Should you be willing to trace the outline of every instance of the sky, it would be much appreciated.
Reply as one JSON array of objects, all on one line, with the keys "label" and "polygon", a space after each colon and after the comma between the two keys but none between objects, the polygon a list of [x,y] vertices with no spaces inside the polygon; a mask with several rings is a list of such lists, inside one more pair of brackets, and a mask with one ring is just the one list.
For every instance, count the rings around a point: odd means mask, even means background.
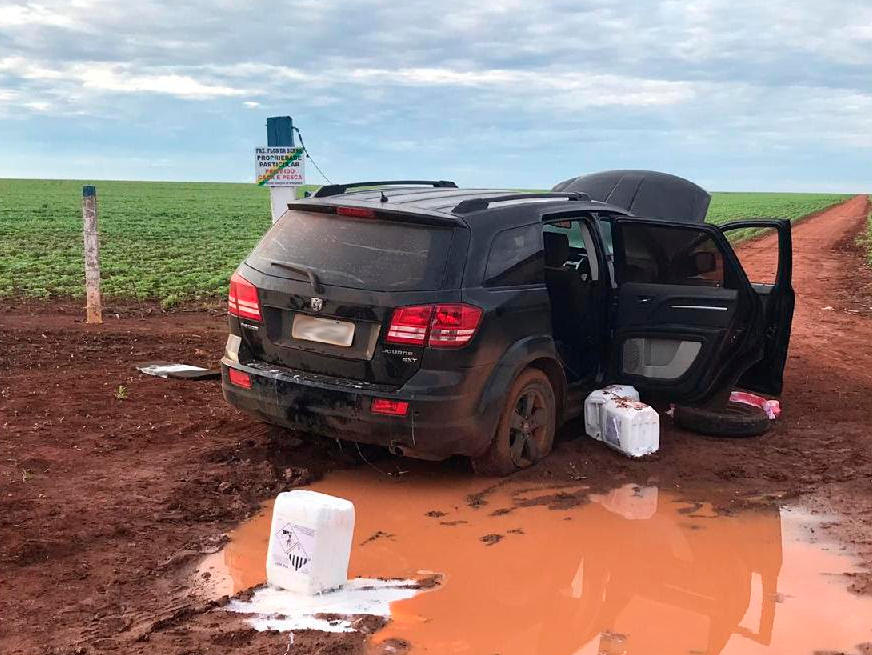
[{"label": "sky", "polygon": [[[293,0],[262,3],[235,1],[0,0],[0,177],[253,182],[255,146],[266,145],[266,116],[291,115],[312,156],[332,182],[400,178],[451,179],[462,185],[543,188],[582,173],[617,168],[657,169],[687,177],[710,190],[860,192],[872,189],[872,0],[695,0],[687,1],[565,0],[453,2]],[[324,180],[310,164],[306,181],[320,184]]]}]

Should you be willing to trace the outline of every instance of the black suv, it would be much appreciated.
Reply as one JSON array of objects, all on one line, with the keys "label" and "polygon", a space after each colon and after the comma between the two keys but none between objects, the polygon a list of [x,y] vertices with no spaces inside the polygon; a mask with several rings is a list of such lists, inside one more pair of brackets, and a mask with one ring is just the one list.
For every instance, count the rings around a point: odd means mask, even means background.
[{"label": "black suv", "polygon": [[[411,456],[438,460],[457,453],[470,457],[478,473],[503,475],[530,464],[549,453],[557,425],[581,413],[585,396],[592,389],[614,381],[633,385],[649,400],[704,406],[736,386],[763,393],[780,394],[794,300],[791,284],[790,222],[777,220],[742,222],[719,226],[633,216],[620,206],[594,201],[581,192],[530,194],[502,190],[458,189],[453,183],[413,181],[326,186],[313,196],[293,202],[232,276],[229,294],[230,332],[222,365],[224,396],[232,405],[267,422],[320,435],[382,445]],[[774,284],[751,284],[724,233],[749,227],[776,228],[779,234],[780,264]]]}]

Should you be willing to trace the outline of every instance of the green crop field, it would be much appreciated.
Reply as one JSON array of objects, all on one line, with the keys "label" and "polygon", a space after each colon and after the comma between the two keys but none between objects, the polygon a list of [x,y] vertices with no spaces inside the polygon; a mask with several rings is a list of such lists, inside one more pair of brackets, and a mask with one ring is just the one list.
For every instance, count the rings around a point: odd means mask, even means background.
[{"label": "green crop field", "polygon": [[867,260],[870,266],[872,266],[872,211],[870,211],[867,221],[867,228],[865,233],[860,238],[861,245],[865,246],[867,254]]},{"label": "green crop field", "polygon": [[[708,221],[717,224],[738,220],[753,218],[785,218],[795,221],[832,205],[848,199],[851,195],[828,194],[783,193],[714,193],[707,217]],[[733,231],[729,233],[731,241],[738,241],[755,236],[760,230],[751,228]]]},{"label": "green crop field", "polygon": [[[156,299],[169,306],[188,300],[205,300],[223,297],[230,274],[270,225],[268,191],[253,184],[196,183],[96,182],[98,196],[103,294],[110,298]],[[0,297],[15,295],[46,298],[83,296],[83,268],[81,210],[81,192],[84,181],[0,180]],[[829,194],[715,193],[709,215],[714,223],[750,217],[781,217],[795,219],[837,203],[849,196]]]}]

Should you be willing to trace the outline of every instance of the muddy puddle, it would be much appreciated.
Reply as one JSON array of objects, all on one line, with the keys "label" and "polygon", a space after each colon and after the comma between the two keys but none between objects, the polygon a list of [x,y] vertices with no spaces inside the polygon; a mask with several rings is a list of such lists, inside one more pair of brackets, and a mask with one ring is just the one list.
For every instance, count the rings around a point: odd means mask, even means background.
[{"label": "muddy puddle", "polygon": [[[351,577],[419,578],[431,571],[444,575],[441,587],[390,604],[391,622],[371,638],[369,649],[378,654],[386,640],[401,639],[412,644],[412,653],[452,653],[474,655],[581,655],[856,652],[859,644],[872,642],[872,599],[849,594],[844,574],[855,570],[851,558],[836,544],[818,543],[816,525],[822,520],[797,509],[774,509],[719,515],[705,503],[689,503],[658,487],[627,484],[598,495],[581,484],[575,486],[485,481],[437,466],[413,462],[405,475],[391,478],[369,468],[335,472],[310,488],[350,499],[356,506],[357,523],[349,573]],[[209,572],[214,594],[231,594],[263,582],[270,513],[268,508],[234,532],[226,549],[205,559],[198,571]]]}]

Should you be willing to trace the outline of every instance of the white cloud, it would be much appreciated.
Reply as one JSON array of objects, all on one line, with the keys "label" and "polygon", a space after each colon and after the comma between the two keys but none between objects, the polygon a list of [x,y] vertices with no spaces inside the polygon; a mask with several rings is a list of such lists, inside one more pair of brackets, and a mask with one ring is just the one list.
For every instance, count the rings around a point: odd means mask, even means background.
[{"label": "white cloud", "polygon": [[[200,70],[180,70],[173,67],[138,67],[132,64],[119,62],[110,63],[89,61],[51,66],[50,62],[33,61],[22,57],[8,57],[0,59],[0,72],[23,83],[31,83],[28,89],[32,101],[24,106],[40,107],[47,97],[56,97],[62,91],[71,96],[76,96],[85,103],[92,101],[99,95],[120,93],[133,94],[158,94],[193,100],[204,100],[245,95],[246,89],[214,81],[202,75]],[[0,77],[0,91],[3,87],[3,81]],[[87,105],[79,108],[86,110]]]},{"label": "white cloud", "polygon": [[23,106],[34,111],[38,113],[44,113],[49,111],[51,107],[51,103],[44,101],[29,101],[23,103]]},{"label": "white cloud", "polygon": [[122,65],[89,64],[75,66],[71,72],[81,82],[83,87],[100,91],[138,93],[156,93],[194,99],[206,99],[225,96],[237,96],[246,94],[246,90],[221,84],[212,84],[201,81],[190,75],[168,72],[137,72],[135,68]]},{"label": "white cloud", "polygon": [[0,7],[0,26],[7,29],[24,26],[29,27],[41,26],[70,28],[77,25],[77,21],[68,13],[62,9],[56,10],[37,3],[24,3],[22,4],[10,4]]},{"label": "white cloud", "polygon": [[[191,67],[143,66],[120,62],[83,62],[52,67],[51,63],[13,57],[0,60],[0,69],[25,81],[44,82],[30,89],[40,102],[42,92],[54,96],[63,87],[80,92],[89,92],[92,99],[98,94],[162,94],[190,100],[204,100],[245,95],[253,90],[278,94],[283,85],[290,83],[303,90],[315,91],[346,85],[361,87],[371,99],[384,97],[391,87],[478,89],[486,93],[502,93],[507,103],[523,100],[534,101],[537,94],[546,94],[554,109],[579,109],[584,107],[669,105],[692,99],[695,93],[693,83],[584,72],[523,71],[504,69],[476,70],[456,70],[440,67],[390,70],[381,68],[330,69],[313,73],[289,67],[243,63],[226,66]],[[333,104],[339,100],[328,94],[313,94],[320,106]],[[262,104],[255,101],[243,101],[246,108],[258,108]]]},{"label": "white cloud", "polygon": [[[268,109],[291,114],[310,130],[319,125],[322,141],[340,151],[347,143],[361,153],[384,146],[402,163],[406,153],[455,154],[454,165],[477,148],[490,159],[519,141],[551,148],[571,162],[592,145],[625,158],[615,164],[693,156],[706,163],[720,161],[725,152],[736,158],[804,151],[808,162],[818,161],[810,154],[826,148],[859,150],[872,147],[872,3],[853,0],[831,0],[824,8],[818,0],[665,0],[632,4],[611,0],[521,2],[517,0],[445,0],[435,12],[431,2],[303,0],[273,4],[268,17],[240,0],[138,0],[134,4],[105,0],[0,0],[0,117],[17,123],[45,113],[74,125],[118,122],[137,126],[155,143],[164,137],[180,143],[206,119],[239,130],[232,143],[248,140],[253,116]],[[783,156],[778,165],[795,166],[799,158]],[[179,111],[180,104],[195,104],[191,112]]]}]

